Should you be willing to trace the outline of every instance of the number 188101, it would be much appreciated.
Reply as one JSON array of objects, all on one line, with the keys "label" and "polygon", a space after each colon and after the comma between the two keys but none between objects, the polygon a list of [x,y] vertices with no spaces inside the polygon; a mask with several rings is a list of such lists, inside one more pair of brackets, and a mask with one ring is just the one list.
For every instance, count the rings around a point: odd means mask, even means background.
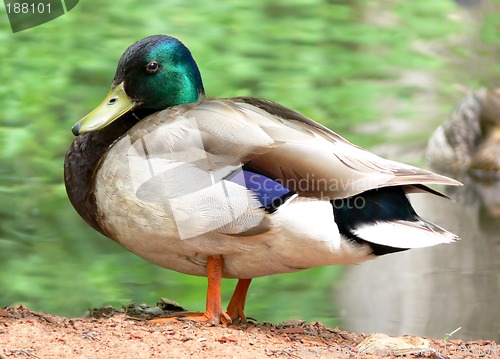
[{"label": "number 188101", "polygon": [[51,4],[49,3],[45,4],[41,3],[36,4],[32,3],[6,3],[5,5],[8,13],[20,14],[21,13],[25,14],[29,13],[33,14],[38,13],[38,14],[47,13],[51,13]]}]

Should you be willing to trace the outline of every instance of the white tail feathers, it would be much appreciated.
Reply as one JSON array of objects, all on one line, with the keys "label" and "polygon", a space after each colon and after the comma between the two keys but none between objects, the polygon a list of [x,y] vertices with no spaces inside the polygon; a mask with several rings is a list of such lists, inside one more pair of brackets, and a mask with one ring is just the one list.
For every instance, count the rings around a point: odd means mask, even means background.
[{"label": "white tail feathers", "polygon": [[402,221],[380,222],[369,224],[365,224],[353,230],[355,235],[369,242],[381,245],[397,248],[419,248],[432,246],[447,243],[451,243],[460,240],[458,236],[438,226],[421,219],[417,221]]}]

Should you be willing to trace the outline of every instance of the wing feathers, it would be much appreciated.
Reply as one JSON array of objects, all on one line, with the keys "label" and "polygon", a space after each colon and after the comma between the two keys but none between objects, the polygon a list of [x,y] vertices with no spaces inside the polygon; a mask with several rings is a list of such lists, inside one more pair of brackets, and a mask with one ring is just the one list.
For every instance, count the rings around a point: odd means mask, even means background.
[{"label": "wing feathers", "polygon": [[[197,104],[187,105],[167,109],[152,116],[152,120],[158,122],[174,117],[167,126],[156,126],[163,130],[159,138],[164,138],[163,142],[155,145],[165,154],[165,147],[169,147],[176,156],[179,152],[175,147],[182,147],[182,139],[189,133],[190,142],[189,147],[198,149],[206,158],[204,170],[214,170],[219,166],[235,165],[239,163],[282,184],[300,195],[326,199],[346,198],[371,189],[392,186],[436,183],[434,184],[460,185],[457,181],[422,169],[381,158],[349,142],[334,132],[296,112],[273,102],[264,100],[244,98],[207,100]],[[154,131],[151,121],[146,121],[144,131]]]}]

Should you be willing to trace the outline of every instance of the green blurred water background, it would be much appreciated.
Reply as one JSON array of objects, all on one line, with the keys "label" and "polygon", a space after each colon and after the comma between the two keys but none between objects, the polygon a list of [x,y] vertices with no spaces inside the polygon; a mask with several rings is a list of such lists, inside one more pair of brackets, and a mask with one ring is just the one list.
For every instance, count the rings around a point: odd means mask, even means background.
[{"label": "green blurred water background", "polygon": [[[252,96],[270,99],[295,109],[328,126],[355,143],[392,158],[424,166],[423,154],[426,141],[435,127],[447,117],[460,97],[457,84],[473,87],[497,85],[500,71],[500,5],[499,1],[403,0],[374,1],[352,0],[284,0],[243,2],[235,0],[216,2],[193,0],[144,1],[130,0],[114,1],[82,0],[71,12],[47,24],[14,34],[8,25],[5,8],[0,8],[0,224],[0,306],[24,304],[33,309],[66,316],[81,316],[90,307],[109,305],[117,306],[134,302],[154,304],[160,297],[172,298],[191,310],[203,309],[206,286],[205,279],[180,274],[157,267],[133,255],[89,228],[72,208],[66,196],[62,178],[64,155],[73,138],[70,130],[73,124],[97,105],[108,91],[120,55],[131,43],[145,36],[162,33],[178,37],[190,48],[201,70],[208,97]],[[247,314],[260,320],[278,322],[289,319],[318,320],[329,326],[339,325],[339,310],[331,289],[342,275],[343,267],[330,267],[256,279],[252,285],[247,304]],[[226,280],[223,284],[223,300],[228,301],[236,281]]]}]

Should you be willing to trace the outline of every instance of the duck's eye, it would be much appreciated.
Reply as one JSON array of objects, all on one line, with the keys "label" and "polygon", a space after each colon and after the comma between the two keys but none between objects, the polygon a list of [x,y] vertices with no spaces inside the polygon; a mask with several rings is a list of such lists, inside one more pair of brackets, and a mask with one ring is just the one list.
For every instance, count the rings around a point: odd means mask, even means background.
[{"label": "duck's eye", "polygon": [[156,61],[152,61],[146,65],[146,71],[151,74],[156,73],[160,68],[160,66],[158,62]]}]

